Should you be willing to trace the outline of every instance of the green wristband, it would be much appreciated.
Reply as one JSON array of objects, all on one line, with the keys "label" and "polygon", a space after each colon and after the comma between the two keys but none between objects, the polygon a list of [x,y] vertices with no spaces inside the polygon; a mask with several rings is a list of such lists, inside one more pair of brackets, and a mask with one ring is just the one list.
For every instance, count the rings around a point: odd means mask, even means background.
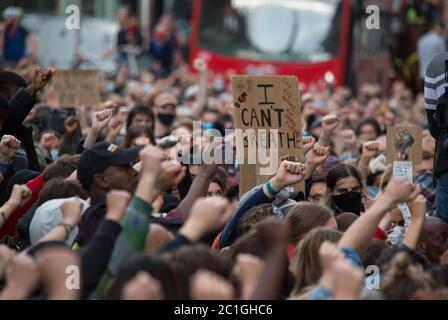
[{"label": "green wristband", "polygon": [[272,194],[274,196],[278,194],[280,192],[275,190],[274,190],[271,184],[270,185],[270,181],[269,180],[266,184],[266,186],[270,194]]}]

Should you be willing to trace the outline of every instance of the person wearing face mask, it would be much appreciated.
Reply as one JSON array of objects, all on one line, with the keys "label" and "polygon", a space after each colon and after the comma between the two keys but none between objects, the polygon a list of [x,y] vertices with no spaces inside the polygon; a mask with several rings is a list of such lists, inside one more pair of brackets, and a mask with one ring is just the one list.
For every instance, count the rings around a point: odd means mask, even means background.
[{"label": "person wearing face mask", "polygon": [[326,193],[323,201],[325,205],[332,209],[335,215],[345,212],[353,213],[359,216],[364,210],[364,205],[363,200],[364,190],[362,176],[358,169],[352,165],[342,164],[337,164],[328,172],[326,181],[327,187]]},{"label": "person wearing face mask", "polygon": [[47,130],[43,132],[42,131],[38,146],[42,151],[45,158],[45,162],[48,164],[55,162],[59,156],[59,151],[61,140],[61,136],[56,132],[52,130]]},{"label": "person wearing face mask", "polygon": [[166,136],[170,133],[171,127],[176,117],[176,113],[177,99],[173,94],[165,93],[161,93],[155,97],[153,109],[155,116],[155,125],[154,129],[155,137],[158,139],[162,138]]}]

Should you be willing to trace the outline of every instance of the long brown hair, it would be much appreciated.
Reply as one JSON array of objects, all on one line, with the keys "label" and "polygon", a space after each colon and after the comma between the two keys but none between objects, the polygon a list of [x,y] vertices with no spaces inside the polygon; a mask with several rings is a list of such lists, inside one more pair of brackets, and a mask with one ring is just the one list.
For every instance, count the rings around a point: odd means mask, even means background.
[{"label": "long brown hair", "polygon": [[323,228],[319,228],[311,231],[303,240],[298,248],[298,252],[293,262],[292,270],[295,276],[295,286],[292,292],[293,295],[300,295],[302,290],[317,283],[321,277],[322,271],[319,256],[319,251],[320,247],[324,241],[329,241],[336,244],[342,236],[341,232],[337,230]]},{"label": "long brown hair", "polygon": [[304,202],[299,203],[291,209],[286,218],[286,219],[290,226],[289,243],[295,245],[301,240],[312,230],[318,227],[324,227],[333,216],[333,212],[324,206],[316,204]]}]

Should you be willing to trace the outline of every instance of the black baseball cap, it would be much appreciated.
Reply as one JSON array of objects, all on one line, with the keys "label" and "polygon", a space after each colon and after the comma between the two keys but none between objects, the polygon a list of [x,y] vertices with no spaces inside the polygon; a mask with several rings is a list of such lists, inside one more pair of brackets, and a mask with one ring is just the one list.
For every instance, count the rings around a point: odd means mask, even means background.
[{"label": "black baseball cap", "polygon": [[109,166],[117,166],[126,165],[136,161],[138,159],[140,148],[132,148],[128,149],[124,148],[119,148],[117,145],[106,142],[101,142],[96,144],[82,153],[79,163],[78,162],[77,176],[82,185],[85,190],[88,190],[92,183],[94,175],[104,172]]}]

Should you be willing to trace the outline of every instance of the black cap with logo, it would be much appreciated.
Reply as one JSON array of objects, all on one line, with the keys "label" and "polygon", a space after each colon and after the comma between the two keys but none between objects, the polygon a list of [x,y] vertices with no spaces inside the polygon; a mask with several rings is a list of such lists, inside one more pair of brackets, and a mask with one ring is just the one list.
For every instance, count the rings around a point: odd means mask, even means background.
[{"label": "black cap with logo", "polygon": [[78,164],[77,175],[78,179],[81,183],[84,189],[88,190],[92,183],[94,175],[104,172],[109,166],[117,166],[129,164],[137,160],[139,155],[140,148],[134,148],[130,149],[120,148],[116,145],[105,142],[101,142],[86,150],[82,154]]}]

